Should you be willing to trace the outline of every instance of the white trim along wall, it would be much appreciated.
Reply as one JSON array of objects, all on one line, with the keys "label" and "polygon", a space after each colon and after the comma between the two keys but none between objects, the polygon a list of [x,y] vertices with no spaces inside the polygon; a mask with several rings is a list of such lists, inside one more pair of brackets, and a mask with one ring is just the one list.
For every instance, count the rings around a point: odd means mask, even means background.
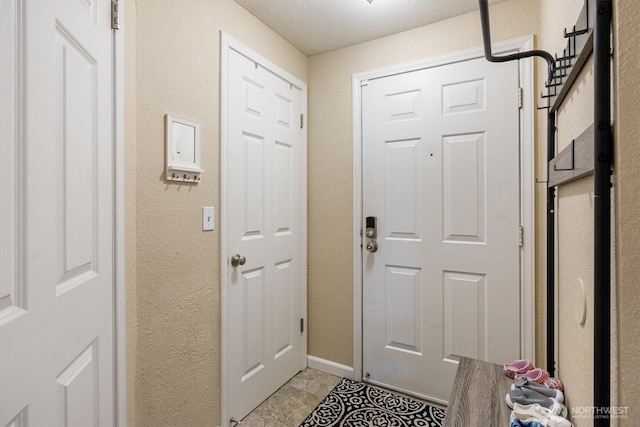
[{"label": "white trim along wall", "polygon": [[353,367],[344,365],[339,363],[324,359],[314,356],[309,355],[307,358],[307,366],[313,369],[341,377],[352,379],[354,378],[354,372]]},{"label": "white trim along wall", "polygon": [[[531,58],[519,61],[520,85],[523,89],[523,106],[520,111],[521,175],[521,223],[524,227],[523,244],[521,251],[521,356],[533,360],[535,353],[535,276],[534,261],[535,253],[534,238],[535,234],[534,149],[533,125],[534,121],[534,97],[533,66]],[[378,78],[484,57],[483,47],[479,47],[406,64],[355,74],[352,79],[353,103],[353,269],[354,354],[353,365],[350,378],[362,380],[362,325],[362,256],[360,232],[362,228],[362,130],[361,81]],[[494,53],[499,54],[530,50],[533,46],[533,35],[493,44]]]},{"label": "white trim along wall", "polygon": [[[114,418],[116,426],[127,427],[127,407],[126,336],[125,251],[125,173],[124,168],[125,164],[124,123],[124,61],[125,53],[124,24],[118,30],[112,30],[113,36],[113,70],[114,88],[113,101],[114,105],[113,126],[115,142],[114,147],[114,203],[114,282],[114,355],[115,359],[114,374],[115,385],[114,392],[115,413]],[[124,4],[126,0],[120,0],[120,18],[124,23]]]}]

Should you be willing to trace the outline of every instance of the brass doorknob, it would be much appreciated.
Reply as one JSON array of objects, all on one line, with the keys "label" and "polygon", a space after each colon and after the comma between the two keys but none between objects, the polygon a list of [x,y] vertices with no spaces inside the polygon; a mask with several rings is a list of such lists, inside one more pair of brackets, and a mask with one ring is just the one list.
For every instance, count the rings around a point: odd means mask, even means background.
[{"label": "brass doorknob", "polygon": [[238,254],[234,254],[231,258],[231,265],[235,267],[239,265],[243,265],[246,263],[246,259],[245,257]]}]

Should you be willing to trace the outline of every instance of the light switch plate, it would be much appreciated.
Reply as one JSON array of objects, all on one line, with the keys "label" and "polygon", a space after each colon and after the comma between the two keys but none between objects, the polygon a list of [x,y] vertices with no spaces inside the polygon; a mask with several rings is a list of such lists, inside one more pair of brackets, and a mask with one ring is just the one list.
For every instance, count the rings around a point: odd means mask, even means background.
[{"label": "light switch plate", "polygon": [[202,230],[207,231],[214,230],[215,226],[214,207],[203,207],[202,212]]}]

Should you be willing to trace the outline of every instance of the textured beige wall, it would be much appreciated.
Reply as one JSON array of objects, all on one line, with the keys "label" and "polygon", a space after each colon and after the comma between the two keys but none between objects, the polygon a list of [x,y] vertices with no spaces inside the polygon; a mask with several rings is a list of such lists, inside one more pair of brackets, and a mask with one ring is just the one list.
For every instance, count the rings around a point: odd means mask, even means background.
[{"label": "textured beige wall", "polygon": [[137,273],[136,252],[136,175],[137,171],[136,140],[136,35],[136,18],[135,14],[136,0],[126,0],[122,28],[126,28],[125,35],[124,57],[125,75],[124,81],[125,101],[124,111],[125,141],[125,196],[125,296],[126,318],[126,365],[127,421],[129,426],[135,426],[136,416],[136,386],[138,330],[137,321],[137,298],[136,279]]},{"label": "textured beige wall", "polygon": [[[557,188],[556,199],[557,250],[556,254],[557,318],[557,344],[556,375],[564,381],[567,407],[593,407],[593,336],[594,332],[593,303],[593,177],[591,176]],[[589,59],[557,113],[557,142],[558,152],[563,149],[593,122],[593,61]],[[570,28],[575,23],[584,4],[584,0],[542,0],[540,4],[540,48],[561,56],[566,40],[563,36],[563,28]],[[543,141],[546,130],[546,110],[539,114],[538,140]],[[582,326],[578,320],[580,303],[586,299],[586,320]],[[574,417],[573,421],[576,427],[592,425],[593,419]],[[540,143],[540,173],[544,175],[546,151]],[[546,351],[546,340],[538,348],[539,364],[545,360],[542,351]],[[539,66],[538,83],[541,89],[546,76]],[[543,255],[546,248],[542,239],[539,247]],[[539,301],[544,304],[545,295],[541,293]],[[541,311],[546,315],[545,306],[540,304]],[[537,267],[546,268],[541,261]]]},{"label": "textured beige wall", "polygon": [[[135,426],[206,426],[219,424],[220,363],[220,327],[219,222],[213,232],[201,232],[201,207],[214,205],[219,219],[219,31],[224,30],[305,82],[307,75],[307,58],[250,14],[231,0],[137,0],[135,32],[136,95],[136,179],[137,301],[131,296],[130,302],[137,306],[137,363],[132,367],[135,378]],[[164,179],[164,116],[168,112],[198,121],[202,127],[202,165],[205,170],[199,185],[168,184]]]},{"label": "textured beige wall", "polygon": [[[536,186],[536,215],[538,219],[538,225],[536,229],[536,275],[537,279],[536,298],[536,327],[537,331],[536,348],[536,365],[546,367],[546,187],[543,183]],[[540,0],[540,28],[537,47],[552,53],[562,53],[566,40],[563,36],[563,29],[572,26],[576,21],[585,0]],[[566,124],[571,122],[564,113],[577,107],[579,112],[590,122],[589,118],[593,116],[591,98],[580,95],[586,90],[590,90],[583,81],[580,90],[574,90],[558,114],[558,118],[562,125],[557,136],[557,142],[562,149],[576,136],[582,132],[581,123],[571,124],[571,128],[567,128]],[[545,180],[547,176],[546,145],[547,120],[546,110],[539,110],[537,116],[537,132],[536,175],[539,180]],[[548,75],[545,61],[537,60],[536,94],[546,91],[544,82]],[[538,97],[536,101],[542,106],[545,102]],[[564,218],[556,217],[557,223]],[[573,107],[567,110],[569,103]],[[560,249],[568,249],[566,245]],[[567,315],[566,311],[563,316]]]},{"label": "textured beige wall", "polygon": [[[594,327],[594,284],[593,279],[594,250],[593,175],[557,188],[557,238],[558,334],[558,342],[557,375],[564,381],[568,407],[593,407],[593,387]],[[558,149],[562,150],[577,136],[593,123],[593,61],[589,60],[558,113]],[[586,320],[584,325],[579,324],[576,314],[582,312],[577,308],[586,297]],[[592,419],[574,417],[573,421],[576,426],[591,425]],[[583,292],[579,280],[584,284]]]},{"label": "textured beige wall", "polygon": [[[352,98],[351,80],[354,73],[390,66],[480,46],[482,42],[479,15],[475,12],[417,29],[354,46],[310,57],[309,64],[309,282],[309,330],[308,343],[309,354],[350,366],[353,364],[353,337],[352,198]],[[538,3],[526,0],[512,0],[491,7],[492,35],[494,42],[537,33],[538,28]]]},{"label": "textured beige wall", "polygon": [[615,173],[614,177],[616,237],[618,310],[617,314],[618,370],[618,406],[629,407],[628,418],[621,420],[621,426],[636,426],[640,421],[640,377],[637,373],[640,363],[640,294],[638,290],[640,285],[640,123],[640,72],[640,9],[636,0],[619,0],[614,3],[616,32],[615,39],[615,55],[614,68],[616,97],[614,101],[615,115]]}]

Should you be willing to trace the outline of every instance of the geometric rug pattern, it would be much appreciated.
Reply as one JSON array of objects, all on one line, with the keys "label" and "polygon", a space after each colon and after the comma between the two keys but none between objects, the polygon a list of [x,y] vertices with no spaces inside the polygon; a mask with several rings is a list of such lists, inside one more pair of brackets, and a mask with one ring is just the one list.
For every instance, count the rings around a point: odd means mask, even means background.
[{"label": "geometric rug pattern", "polygon": [[305,420],[299,427],[328,427],[332,426],[351,427],[442,427],[445,414],[445,410],[401,396],[344,378],[342,380]]}]

